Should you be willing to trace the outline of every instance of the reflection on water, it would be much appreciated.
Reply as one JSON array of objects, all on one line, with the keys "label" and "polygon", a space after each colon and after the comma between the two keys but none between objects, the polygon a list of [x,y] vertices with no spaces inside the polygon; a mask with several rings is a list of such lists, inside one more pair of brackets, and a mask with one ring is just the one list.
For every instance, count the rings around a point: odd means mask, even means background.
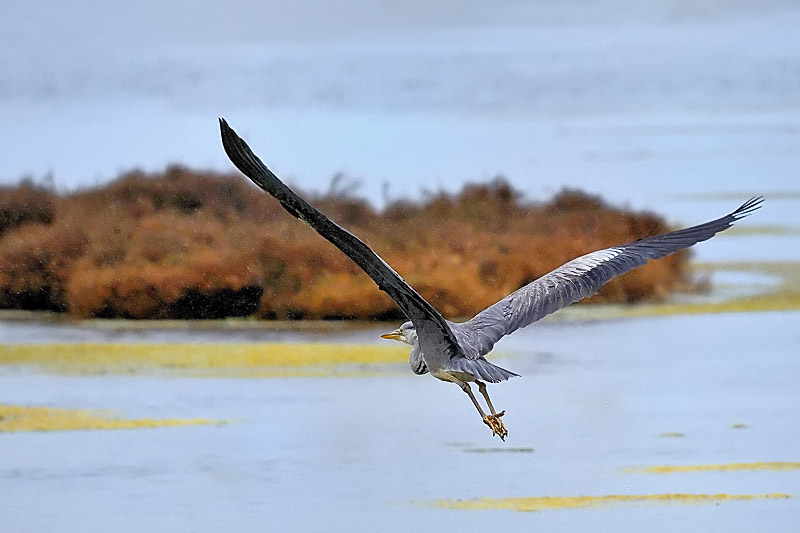
[{"label": "reflection on water", "polygon": [[[584,322],[543,322],[505,339],[498,346],[504,366],[524,376],[492,388],[492,396],[511,432],[506,444],[492,438],[462,393],[454,386],[411,374],[401,362],[377,363],[370,375],[316,378],[189,377],[157,370],[133,374],[63,374],[18,364],[0,366],[0,405],[57,409],[110,410],[131,420],[228,420],[228,424],[99,431],[1,432],[0,490],[4,500],[0,523],[4,530],[223,530],[268,527],[297,530],[382,530],[445,529],[457,521],[467,530],[580,529],[626,531],[657,522],[656,530],[675,531],[687,523],[703,523],[706,530],[727,531],[739,527],[791,532],[799,509],[800,471],[768,466],[798,463],[796,441],[800,435],[797,342],[798,311],[785,311]],[[289,337],[296,343],[324,340],[338,345],[380,346],[384,324],[368,328],[320,333],[249,330],[243,353],[256,349],[251,344]],[[464,512],[470,504],[434,505],[443,501],[562,501],[605,502],[611,494],[615,505],[560,505],[558,512],[518,513],[525,507],[502,505],[506,512]],[[55,332],[48,326],[26,321],[27,334],[58,345],[102,334],[92,328],[63,324]],[[213,348],[237,333],[221,329],[199,333]],[[700,501],[724,505],[724,515],[713,505],[683,505]],[[0,329],[10,331],[21,323],[3,322]],[[683,434],[683,438],[658,438],[669,431]],[[659,505],[666,499],[679,505]]]}]

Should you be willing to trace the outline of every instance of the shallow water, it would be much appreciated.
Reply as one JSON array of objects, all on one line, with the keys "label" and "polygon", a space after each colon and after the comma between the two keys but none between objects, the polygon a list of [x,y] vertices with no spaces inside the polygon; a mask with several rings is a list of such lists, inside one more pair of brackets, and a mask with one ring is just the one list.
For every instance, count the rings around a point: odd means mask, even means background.
[{"label": "shallow water", "polygon": [[[126,418],[225,419],[229,424],[123,430],[1,433],[0,493],[4,494],[0,526],[9,531],[112,529],[116,530],[205,531],[253,528],[320,531],[438,529],[458,524],[466,531],[500,527],[510,530],[676,531],[688,524],[702,524],[703,531],[796,531],[800,514],[800,469],[769,469],[659,473],[625,472],[636,467],[799,461],[800,411],[797,312],[678,316],[593,322],[539,323],[500,342],[494,361],[524,376],[490,388],[495,404],[508,411],[504,419],[511,433],[506,443],[492,437],[459,389],[391,364],[372,377],[275,379],[160,377],[156,375],[71,376],[43,373],[24,367],[0,367],[0,403],[111,410]],[[663,503],[653,499],[601,507],[548,509],[533,513],[510,510],[467,510],[450,507],[448,502],[465,499],[639,495],[765,495],[778,493],[791,498]],[[105,330],[63,324],[58,329],[27,322],[26,331],[52,343],[108,334]],[[381,343],[384,326],[326,333],[331,342]],[[320,333],[250,330],[248,340],[320,341]],[[171,342],[236,340],[236,332],[206,329],[198,339],[174,332]],[[20,323],[2,322],[4,332]]]},{"label": "shallow water", "polygon": [[42,180],[49,172],[55,185],[63,190],[94,185],[130,168],[159,169],[171,162],[228,171],[233,168],[220,147],[216,118],[224,115],[278,174],[306,190],[324,191],[338,171],[362,183],[359,192],[378,205],[392,199],[427,197],[431,189],[459,190],[465,180],[486,180],[503,173],[529,198],[546,198],[567,185],[599,194],[614,202],[656,209],[685,223],[697,221],[698,211],[666,210],[664,195],[733,192],[738,203],[750,192],[762,194],[796,190],[800,131],[800,90],[796,73],[800,65],[796,36],[800,15],[797,3],[785,0],[694,5],[680,0],[655,0],[635,6],[628,2],[468,2],[445,1],[394,10],[385,3],[339,2],[334,9],[324,3],[239,0],[237,9],[210,3],[189,13],[179,4],[160,5],[158,15],[144,18],[138,4],[51,6],[45,9],[20,0],[4,2],[8,20],[19,21],[0,34],[0,119],[10,134],[0,145],[0,182],[9,183],[26,174]]}]

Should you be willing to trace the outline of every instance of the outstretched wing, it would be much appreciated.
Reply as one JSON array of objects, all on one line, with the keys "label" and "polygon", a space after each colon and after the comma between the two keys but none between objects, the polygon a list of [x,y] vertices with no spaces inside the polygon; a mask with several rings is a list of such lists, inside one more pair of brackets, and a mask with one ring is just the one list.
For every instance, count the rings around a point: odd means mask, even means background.
[{"label": "outstretched wing", "polygon": [[608,281],[646,263],[651,259],[661,258],[705,240],[728,228],[737,220],[750,214],[759,208],[763,200],[761,196],[749,200],[730,214],[707,223],[688,228],[634,241],[628,244],[596,251],[577,258],[557,268],[516,291],[478,314],[467,322],[452,325],[457,335],[465,341],[461,345],[470,359],[487,354],[499,339],[544,317],[570,304],[594,294]]},{"label": "outstretched wing", "polygon": [[459,353],[459,346],[449,326],[442,316],[392,269],[389,265],[358,238],[333,222],[297,195],[269,170],[227,123],[223,118],[219,120],[224,149],[235,166],[259,187],[277,199],[288,212],[308,224],[322,236],[336,246],[356,263],[373,279],[380,289],[386,292],[415,325],[424,354],[439,354],[445,361]]}]

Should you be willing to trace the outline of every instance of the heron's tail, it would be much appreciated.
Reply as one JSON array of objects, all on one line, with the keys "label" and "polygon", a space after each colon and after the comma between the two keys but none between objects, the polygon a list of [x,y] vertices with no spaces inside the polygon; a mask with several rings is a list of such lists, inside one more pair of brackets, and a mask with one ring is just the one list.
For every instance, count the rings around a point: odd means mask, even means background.
[{"label": "heron's tail", "polygon": [[478,359],[470,359],[461,357],[450,361],[447,369],[472,374],[477,379],[493,383],[498,383],[507,380],[512,377],[519,377],[519,375],[493,364],[482,358]]}]

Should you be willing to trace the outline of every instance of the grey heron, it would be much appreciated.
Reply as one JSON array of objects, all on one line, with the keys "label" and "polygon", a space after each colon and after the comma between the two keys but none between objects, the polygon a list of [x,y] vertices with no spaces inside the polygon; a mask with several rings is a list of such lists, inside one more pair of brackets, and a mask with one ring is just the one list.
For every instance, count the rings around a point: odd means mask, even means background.
[{"label": "grey heron", "polygon": [[[394,332],[382,336],[411,345],[409,364],[415,375],[429,373],[437,379],[456,384],[466,393],[493,434],[504,440],[508,433],[501,418],[506,411],[497,412],[489,397],[485,382],[498,383],[519,375],[489,362],[485,357],[502,337],[528,325],[570,304],[594,294],[608,281],[652,260],[661,258],[705,240],[730,227],[734,222],[758,209],[763,201],[763,197],[754,197],[729,214],[709,222],[589,253],[572,260],[517,290],[463,323],[449,322],[378,255],[357,237],[335,223],[298,196],[271,172],[224,120],[220,119],[222,143],[227,154],[235,166],[259,187],[277,199],[286,211],[309,225],[353,260],[384,291],[390,296],[409,320]],[[471,381],[476,384],[489,410],[487,415],[470,388]]]}]

